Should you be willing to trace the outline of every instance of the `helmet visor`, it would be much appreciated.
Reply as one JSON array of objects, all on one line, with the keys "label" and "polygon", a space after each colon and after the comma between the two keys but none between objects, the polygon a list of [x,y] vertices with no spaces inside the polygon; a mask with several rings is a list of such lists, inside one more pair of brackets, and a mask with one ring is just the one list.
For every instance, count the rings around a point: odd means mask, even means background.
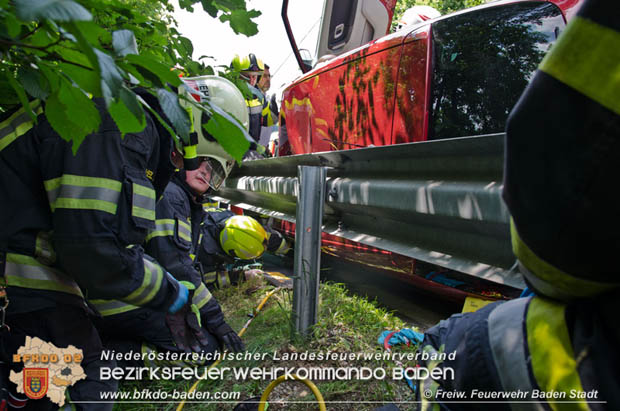
[{"label": "helmet visor", "polygon": [[204,160],[208,161],[208,165],[211,171],[209,185],[212,189],[217,191],[223,183],[227,175],[223,167],[219,161],[215,159],[206,157],[205,156]]}]

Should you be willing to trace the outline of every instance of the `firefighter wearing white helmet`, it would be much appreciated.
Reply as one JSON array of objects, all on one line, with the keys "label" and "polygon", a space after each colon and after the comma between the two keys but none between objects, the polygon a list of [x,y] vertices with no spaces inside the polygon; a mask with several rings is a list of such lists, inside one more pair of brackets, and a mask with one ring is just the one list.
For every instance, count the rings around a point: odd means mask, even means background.
[{"label": "firefighter wearing white helmet", "polygon": [[[203,127],[209,120],[209,114],[185,100],[182,105],[187,109],[191,119],[190,145],[184,147],[184,162],[190,165],[187,170],[180,170],[175,173],[156,206],[154,228],[149,230],[144,247],[146,252],[177,280],[183,282],[191,292],[192,310],[199,313],[202,326],[209,339],[208,350],[213,351],[219,346],[236,352],[243,349],[243,342],[226,322],[218,302],[212,296],[203,282],[201,273],[196,268],[194,261],[199,242],[201,227],[205,214],[202,204],[206,191],[218,189],[234,165],[234,161]],[[116,304],[111,310],[99,309],[103,317],[101,325],[104,334],[112,334],[114,339],[120,337],[131,341],[123,341],[122,347],[135,352],[146,352],[179,351],[172,341],[168,341],[164,332],[165,322],[153,310],[137,309]],[[184,85],[180,88],[181,101],[189,96],[199,103],[207,100],[232,116],[247,130],[248,117],[244,99],[240,91],[228,80],[215,76],[203,76],[192,78],[183,78]],[[151,366],[179,366],[173,363],[159,362]],[[140,341],[141,346],[133,346],[133,341]],[[217,136],[221,140],[227,136]],[[187,363],[192,366],[201,364]]]},{"label": "firefighter wearing white helmet", "polygon": [[[214,169],[212,176],[213,181],[209,184],[211,189],[217,190],[234,166],[234,160],[216,141],[215,137],[209,134],[203,127],[209,120],[209,114],[190,103],[181,99],[181,105],[189,112],[191,121],[190,134],[190,147],[185,147],[185,160],[196,163],[187,168],[192,169],[202,159],[208,157],[216,161],[212,161]],[[237,87],[230,81],[222,77],[209,75],[198,77],[183,78],[183,84],[179,90],[181,94],[200,103],[207,101],[228,113],[247,131],[249,127],[249,117],[244,97]]]}]

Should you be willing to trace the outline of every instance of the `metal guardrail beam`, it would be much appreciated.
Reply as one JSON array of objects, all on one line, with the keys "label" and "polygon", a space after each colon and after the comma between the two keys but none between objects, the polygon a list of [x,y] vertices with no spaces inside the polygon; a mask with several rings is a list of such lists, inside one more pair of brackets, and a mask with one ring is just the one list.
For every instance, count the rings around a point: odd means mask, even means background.
[{"label": "metal guardrail beam", "polygon": [[515,261],[510,245],[509,226],[509,214],[501,198],[504,133],[490,135],[301,155],[245,162],[233,172],[219,192],[220,196],[240,206],[290,221],[294,221],[297,194],[299,190],[296,174],[298,165],[328,166],[327,192],[323,231],[337,236],[425,261],[478,277],[519,288],[525,287],[521,276],[510,270]]}]

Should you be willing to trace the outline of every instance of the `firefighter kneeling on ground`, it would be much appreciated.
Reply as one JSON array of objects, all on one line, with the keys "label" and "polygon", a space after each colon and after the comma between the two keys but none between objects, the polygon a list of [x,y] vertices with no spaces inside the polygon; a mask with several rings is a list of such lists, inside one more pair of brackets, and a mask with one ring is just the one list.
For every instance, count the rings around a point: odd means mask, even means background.
[{"label": "firefighter kneeling on ground", "polygon": [[[233,160],[201,126],[208,121],[203,112],[189,106],[192,116],[192,139],[197,140],[196,157],[199,167],[191,171],[182,170],[175,172],[156,208],[155,229],[150,231],[146,238],[145,249],[147,253],[161,263],[169,273],[192,290],[192,309],[209,341],[207,347],[192,347],[193,351],[213,352],[221,346],[232,351],[244,350],[243,342],[226,322],[219,304],[202,282],[201,274],[194,267],[194,256],[198,247],[201,223],[204,218],[203,202],[206,191],[211,187],[219,187],[234,164]],[[155,311],[128,306],[120,302],[108,303],[94,302],[102,316],[97,325],[108,348],[121,352],[147,352],[180,351],[169,334],[165,330],[161,315]],[[184,83],[192,90],[191,97],[200,101],[207,98],[237,119],[247,128],[247,112],[242,94],[229,80],[215,76],[204,76],[196,78],[183,78]],[[186,366],[202,365],[203,361],[195,362],[145,361],[148,366]]]},{"label": "firefighter kneeling on ground", "polygon": [[[616,3],[599,0],[586,0],[544,60],[508,119],[505,154],[504,199],[512,215],[511,230],[513,248],[528,286],[536,295],[489,305],[474,313],[458,314],[441,322],[426,333],[421,351],[455,353],[454,360],[430,361],[423,364],[445,378],[421,380],[417,392],[424,409],[440,408],[439,401],[445,410],[482,409],[484,405],[473,401],[494,401],[485,406],[494,410],[513,409],[536,410],[541,409],[620,410],[620,376],[618,311],[620,298],[617,257],[620,253],[618,206],[608,197],[619,180],[620,138],[620,63],[617,52],[620,48],[620,24]],[[466,392],[462,403],[453,395],[455,391]],[[498,397],[494,394],[513,393],[519,397]],[[515,403],[498,402],[496,398],[507,398]],[[455,375],[445,373],[451,367]]]},{"label": "firefighter kneeling on ground", "polygon": [[290,245],[279,232],[261,224],[255,219],[248,216],[236,215],[228,209],[208,209],[204,220],[201,233],[200,247],[197,257],[197,262],[204,274],[203,279],[209,289],[221,288],[241,282],[245,277],[243,271],[227,269],[231,264],[239,260],[252,260],[260,258],[266,250],[281,257],[290,250]]}]

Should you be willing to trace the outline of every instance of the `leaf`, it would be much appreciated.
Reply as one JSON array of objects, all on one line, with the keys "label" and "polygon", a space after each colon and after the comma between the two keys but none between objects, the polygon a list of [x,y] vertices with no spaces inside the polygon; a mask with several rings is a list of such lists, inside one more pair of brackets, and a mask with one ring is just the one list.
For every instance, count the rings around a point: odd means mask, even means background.
[{"label": "leaf", "polygon": [[251,21],[251,18],[257,17],[261,15],[260,11],[254,10],[249,11],[241,10],[232,10],[230,14],[226,14],[219,17],[222,22],[229,21],[231,27],[236,34],[243,34],[249,37],[258,33],[258,28],[255,22]]},{"label": "leaf", "polygon": [[185,141],[188,143],[189,139],[190,121],[187,113],[180,105],[177,95],[169,91],[159,87],[157,90],[157,96],[161,107],[168,118],[171,122],[178,135]]},{"label": "leaf", "polygon": [[138,54],[137,43],[133,32],[129,30],[117,30],[112,33],[112,41],[113,47],[115,51],[118,56],[125,56],[129,54]]},{"label": "leaf", "polygon": [[22,67],[18,71],[18,80],[29,95],[37,99],[45,100],[49,94],[49,85],[46,79],[39,71],[29,68]]},{"label": "leaf", "polygon": [[137,99],[136,95],[125,87],[123,87],[120,92],[120,101],[112,103],[109,107],[109,112],[123,135],[127,133],[136,133],[142,131],[146,124],[144,112]]},{"label": "leaf", "polygon": [[90,93],[95,97],[101,97],[101,90],[100,77],[95,70],[91,70],[71,64],[65,63],[59,63],[58,65],[63,73],[64,73],[85,91]]},{"label": "leaf", "polygon": [[179,0],[179,4],[180,8],[184,9],[190,12],[194,12],[193,7],[192,7],[195,2],[194,0]]},{"label": "leaf", "polygon": [[111,104],[113,100],[119,97],[120,90],[123,85],[123,80],[113,59],[105,53],[97,49],[93,49],[98,59],[100,71],[102,95],[108,107]]},{"label": "leaf", "polygon": [[19,35],[21,31],[22,23],[11,15],[10,15],[6,17],[9,17],[4,19],[4,23],[6,23],[6,28],[8,36],[12,38],[16,38]]},{"label": "leaf", "polygon": [[100,47],[111,42],[111,36],[110,32],[103,27],[96,24],[92,24],[92,22],[75,22],[75,24],[79,29],[86,39],[90,44],[95,46]]},{"label": "leaf", "polygon": [[[161,63],[155,59],[147,56],[130,54],[126,56],[127,61],[137,66],[139,66],[149,71],[154,74],[164,83],[170,83],[172,86],[177,87],[181,84],[181,81],[173,70],[172,72],[169,67]],[[144,75],[143,71],[140,72]]]},{"label": "leaf", "polygon": [[66,25],[70,32],[70,33],[74,35],[80,48],[82,52],[87,58],[91,66],[99,70],[99,61],[98,57],[95,53],[95,50],[88,41],[82,32],[80,28],[75,22],[71,22]]},{"label": "leaf", "polygon": [[203,6],[204,11],[208,13],[211,17],[216,18],[219,12],[218,8],[213,4],[213,0],[201,0],[202,8]]},{"label": "leaf", "polygon": [[16,93],[14,89],[4,77],[0,77],[0,106],[6,109],[10,106],[13,106],[19,104],[19,98]]},{"label": "leaf", "polygon": [[99,127],[101,121],[99,113],[93,101],[88,98],[82,91],[77,88],[70,85],[67,81],[63,81],[59,90],[48,98],[45,109],[45,114],[50,124],[54,129],[64,140],[73,142],[71,151],[75,154],[86,136],[96,131]]},{"label": "leaf", "polygon": [[250,147],[250,142],[251,138],[240,123],[232,116],[217,106],[212,104],[211,107],[211,117],[207,124],[202,127],[211,134],[226,151],[234,158],[240,162],[243,156]]},{"label": "leaf", "polygon": [[41,20],[48,19],[65,22],[72,21],[88,21],[92,19],[92,15],[81,5],[71,0],[14,0],[15,7],[17,15],[20,19],[24,21]]},{"label": "leaf", "polygon": [[185,55],[192,56],[194,50],[192,42],[188,38],[184,37],[179,37],[179,42],[180,46],[184,49]]},{"label": "leaf", "polygon": [[29,103],[28,98],[23,88],[16,80],[13,76],[13,73],[9,72],[3,70],[2,72],[5,76],[9,83],[16,93],[25,111],[31,118],[33,122],[36,122],[36,115],[32,110]]}]

